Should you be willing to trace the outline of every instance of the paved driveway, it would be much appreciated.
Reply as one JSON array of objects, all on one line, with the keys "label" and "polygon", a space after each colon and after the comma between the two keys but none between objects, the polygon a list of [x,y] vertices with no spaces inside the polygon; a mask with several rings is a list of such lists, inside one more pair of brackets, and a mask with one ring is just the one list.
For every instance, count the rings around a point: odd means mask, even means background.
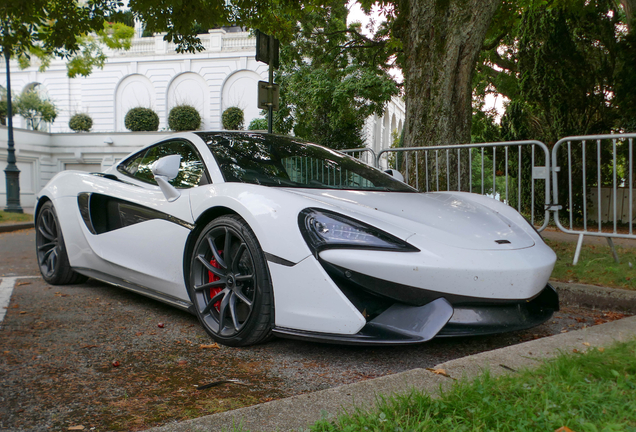
[{"label": "paved driveway", "polygon": [[[17,276],[37,276],[33,229],[0,235],[0,283],[12,281],[13,292],[0,333],[0,429],[40,431],[82,425],[88,430],[140,430],[150,426],[208,414],[420,367],[428,367],[455,358],[593,324],[595,320],[606,319],[602,313],[578,309],[564,309],[551,321],[532,330],[493,337],[435,340],[427,344],[405,347],[377,348],[336,346],[277,339],[260,346],[245,348],[215,347],[193,316],[133,293],[92,280],[80,285],[52,287],[39,278],[11,279]],[[241,380],[242,384],[224,384],[200,392],[193,386],[229,378]]]}]

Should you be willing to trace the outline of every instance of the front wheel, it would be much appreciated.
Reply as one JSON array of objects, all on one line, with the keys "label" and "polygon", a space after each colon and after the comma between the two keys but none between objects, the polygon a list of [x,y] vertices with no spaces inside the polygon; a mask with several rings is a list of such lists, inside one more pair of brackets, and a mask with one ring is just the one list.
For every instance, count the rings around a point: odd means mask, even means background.
[{"label": "front wheel", "polygon": [[38,213],[35,225],[36,235],[36,250],[38,262],[41,274],[46,282],[52,285],[65,285],[77,283],[82,283],[88,279],[84,276],[77,273],[71,268],[67,254],[64,241],[56,212],[52,202],[48,201],[43,204]]},{"label": "front wheel", "polygon": [[273,319],[273,293],[265,258],[256,237],[244,220],[237,216],[230,215],[217,218],[204,227],[196,241],[190,263],[189,291],[198,317],[205,329],[216,342],[231,346],[245,346],[261,342],[270,337]]}]

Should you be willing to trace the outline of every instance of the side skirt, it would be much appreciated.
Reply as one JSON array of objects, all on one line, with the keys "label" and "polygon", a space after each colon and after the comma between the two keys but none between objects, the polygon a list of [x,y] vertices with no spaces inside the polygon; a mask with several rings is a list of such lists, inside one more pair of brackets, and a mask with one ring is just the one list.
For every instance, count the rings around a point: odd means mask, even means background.
[{"label": "side skirt", "polygon": [[186,301],[157,291],[150,288],[144,287],[122,279],[94,270],[86,268],[73,268],[76,272],[92,278],[142,295],[164,303],[195,315],[194,306],[190,301]]}]

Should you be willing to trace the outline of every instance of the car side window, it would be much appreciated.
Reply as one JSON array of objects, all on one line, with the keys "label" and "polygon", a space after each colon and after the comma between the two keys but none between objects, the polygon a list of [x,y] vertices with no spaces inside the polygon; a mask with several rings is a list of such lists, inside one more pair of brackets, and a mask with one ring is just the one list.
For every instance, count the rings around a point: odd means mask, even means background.
[{"label": "car side window", "polygon": [[118,170],[139,180],[156,185],[151,169],[152,165],[159,159],[165,156],[177,154],[181,155],[181,163],[178,175],[169,183],[176,188],[189,188],[209,183],[205,170],[204,165],[195,149],[189,142],[181,140],[174,140],[165,142],[150,148],[145,151],[134,155],[120,164]]}]

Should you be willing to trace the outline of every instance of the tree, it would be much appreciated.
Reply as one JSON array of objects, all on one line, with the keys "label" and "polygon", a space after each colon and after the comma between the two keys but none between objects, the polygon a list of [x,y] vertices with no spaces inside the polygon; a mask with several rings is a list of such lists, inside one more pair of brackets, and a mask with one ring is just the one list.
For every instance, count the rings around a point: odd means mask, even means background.
[{"label": "tree", "polygon": [[[636,130],[636,55],[635,32],[626,28],[629,12],[612,0],[570,3],[556,0],[537,2],[508,1],[498,11],[487,37],[475,81],[475,92],[480,100],[488,92],[502,93],[510,99],[501,123],[501,135],[503,140],[537,139],[551,145],[564,136],[630,131]],[[581,217],[583,165],[572,165],[574,218]],[[588,185],[594,184],[597,178],[596,159],[588,157],[586,171]],[[559,175],[559,203],[569,203],[567,178]],[[520,173],[522,186],[530,186],[532,179],[530,169]],[[522,195],[522,208],[529,209],[531,203],[528,196]],[[580,162],[580,149],[574,148],[572,160]],[[602,183],[606,172],[612,172],[605,161],[602,166]],[[542,209],[543,197],[538,196],[535,208]],[[602,161],[610,160],[605,148],[601,156]],[[557,164],[562,165],[567,161],[556,160]],[[530,154],[523,154],[527,161]]]},{"label": "tree", "polygon": [[33,130],[40,130],[44,123],[50,123],[54,121],[57,116],[58,111],[54,103],[41,95],[37,88],[33,88],[24,92],[15,99],[15,112],[27,120],[27,127]]},{"label": "tree", "polygon": [[[388,20],[373,37],[366,37],[354,25],[339,30],[339,34],[347,34],[348,38],[337,48],[350,53],[364,53],[361,57],[372,58],[376,64],[397,62],[404,72],[407,113],[404,142],[406,146],[466,142],[470,139],[472,79],[477,59],[491,20],[502,0],[383,0],[379,2]],[[185,9],[180,0],[163,0],[159,6],[155,0],[130,0],[129,5],[135,15],[143,21],[150,30],[167,32],[165,38],[178,44],[178,50],[191,51],[202,48],[193,23],[207,27],[236,23],[259,29],[280,39],[283,45],[291,42],[297,35],[297,22],[305,22],[312,13],[327,16],[346,4],[346,0],[308,0],[301,2],[286,0],[255,1],[251,0],[233,0],[227,8],[225,0],[192,0]],[[336,36],[324,29],[314,28],[315,33],[322,33],[326,42]],[[377,1],[365,0],[361,3],[368,9]]]},{"label": "tree", "polygon": [[382,116],[387,102],[399,93],[398,85],[387,72],[388,67],[385,62],[375,61],[363,51],[350,51],[342,48],[355,41],[348,31],[346,22],[348,11],[344,5],[335,5],[326,13],[308,13],[302,23],[297,25],[297,34],[293,41],[283,47],[281,53],[281,68],[275,76],[281,90],[280,109],[274,116],[274,125],[277,132],[288,133],[293,130],[295,135],[335,149],[364,147],[362,129],[366,118],[374,114]]}]

